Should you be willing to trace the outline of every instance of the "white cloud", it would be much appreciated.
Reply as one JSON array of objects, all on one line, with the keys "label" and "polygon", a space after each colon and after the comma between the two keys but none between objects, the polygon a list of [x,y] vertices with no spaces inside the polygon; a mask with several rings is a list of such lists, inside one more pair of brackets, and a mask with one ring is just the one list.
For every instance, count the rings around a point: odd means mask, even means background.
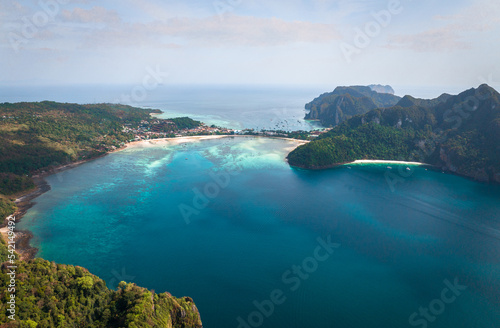
[{"label": "white cloud", "polygon": [[398,35],[389,37],[386,47],[391,49],[398,48],[408,48],[417,52],[448,51],[471,48],[471,46],[468,42],[464,41],[457,31],[451,28],[442,28],[440,29],[434,29],[411,35]]},{"label": "white cloud", "polygon": [[116,24],[121,22],[121,18],[119,16],[117,12],[100,7],[94,7],[88,10],[80,8],[76,8],[72,10],[63,10],[61,14],[64,20],[68,22],[83,23],[95,23]]},{"label": "white cloud", "polygon": [[[42,10],[37,0],[0,0],[0,56],[5,63],[0,69],[3,81],[33,81],[47,78],[64,83],[73,81],[100,82],[123,82],[141,78],[145,66],[160,64],[173,70],[173,81],[204,83],[236,82],[315,83],[319,81],[327,83],[333,79],[342,84],[378,81],[386,83],[447,84],[467,81],[496,68],[498,48],[500,43],[500,0],[468,0],[436,2],[432,0],[411,1],[401,0],[405,10],[403,14],[394,17],[390,24],[360,55],[355,65],[346,65],[338,50],[342,34],[354,34],[356,27],[363,29],[368,21],[374,20],[370,13],[386,9],[389,0],[219,0],[232,5],[233,9],[220,17],[213,5],[214,1],[142,0],[72,0],[61,6],[56,16],[24,40],[17,54],[11,47],[8,36],[13,33],[22,36],[26,18],[31,20],[34,14]],[[455,70],[457,66],[463,67],[467,62],[467,72]]]},{"label": "white cloud", "polygon": [[201,19],[171,19],[164,23],[159,23],[152,28],[160,34],[182,37],[191,40],[207,45],[235,45],[270,46],[291,43],[303,42],[320,43],[338,39],[339,37],[334,26],[330,24],[325,24],[296,21],[289,22],[278,18],[261,18],[245,16],[227,15],[222,23],[217,16]]},{"label": "white cloud", "polygon": [[204,18],[173,18],[146,23],[132,23],[123,21],[117,12],[100,7],[94,7],[90,9],[76,8],[72,10],[63,10],[62,15],[66,23],[79,23],[79,26],[73,26],[73,34],[77,37],[83,37],[81,41],[83,46],[87,47],[96,46],[129,46],[146,45],[152,47],[163,47],[167,45],[183,45],[208,47],[231,46],[272,46],[295,43],[323,43],[338,39],[339,36],[334,25],[301,21],[287,21],[277,18],[261,18],[249,16],[226,15],[222,21],[218,15]]},{"label": "white cloud", "polygon": [[473,4],[455,15],[446,15],[436,16],[435,19],[445,21],[453,25],[455,29],[466,31],[476,30],[477,31],[485,31],[499,26],[500,22],[500,2],[497,0],[476,0]]},{"label": "white cloud", "polygon": [[452,15],[440,15],[433,18],[434,23],[445,24],[441,26],[413,34],[405,34],[393,35],[388,38],[388,44],[384,47],[393,49],[396,48],[405,48],[420,52],[437,52],[448,51],[471,48],[473,43],[478,39],[481,41],[481,37],[477,37],[479,33],[500,28],[500,3],[496,0],[477,0],[471,5]]}]

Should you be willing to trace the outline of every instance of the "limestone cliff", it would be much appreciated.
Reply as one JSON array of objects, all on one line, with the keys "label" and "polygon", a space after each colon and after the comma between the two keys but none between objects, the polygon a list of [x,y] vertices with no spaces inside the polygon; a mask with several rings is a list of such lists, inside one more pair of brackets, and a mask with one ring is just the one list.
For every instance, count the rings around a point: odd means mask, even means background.
[{"label": "limestone cliff", "polygon": [[306,114],[305,119],[318,120],[325,126],[335,126],[356,115],[364,114],[373,109],[392,106],[396,104],[401,98],[387,93],[380,93],[373,91],[370,87],[360,86],[353,86],[349,87],[338,87],[332,92],[323,94],[304,106],[309,112]]},{"label": "limestone cliff", "polygon": [[402,160],[423,162],[434,165],[440,169],[485,182],[500,182],[500,93],[487,85],[482,85],[477,88],[468,90],[454,96],[444,94],[437,99],[425,100],[406,96],[394,106],[386,108],[376,108],[363,115],[350,118],[308,144],[299,147],[289,154],[288,159],[291,165],[306,168],[324,168],[359,159]]}]

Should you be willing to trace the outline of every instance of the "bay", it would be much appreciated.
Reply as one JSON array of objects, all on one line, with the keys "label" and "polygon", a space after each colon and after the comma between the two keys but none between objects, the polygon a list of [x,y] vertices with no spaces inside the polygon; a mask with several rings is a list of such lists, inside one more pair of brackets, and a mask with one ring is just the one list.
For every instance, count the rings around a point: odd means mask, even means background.
[{"label": "bay", "polygon": [[[159,292],[168,291],[176,296],[192,296],[200,310],[205,327],[389,327],[421,326],[423,321],[431,327],[498,327],[500,323],[500,187],[479,183],[423,167],[375,165],[356,165],[321,171],[300,170],[289,167],[284,158],[295,143],[286,140],[247,137],[235,137],[187,143],[167,142],[132,147],[47,178],[52,190],[38,198],[18,227],[34,232],[32,244],[40,249],[38,256],[57,262],[84,266],[114,287],[123,279]],[[389,174],[400,176],[396,185],[388,183]],[[430,308],[428,319],[419,314],[421,309]],[[450,295],[449,284],[461,286]]]}]

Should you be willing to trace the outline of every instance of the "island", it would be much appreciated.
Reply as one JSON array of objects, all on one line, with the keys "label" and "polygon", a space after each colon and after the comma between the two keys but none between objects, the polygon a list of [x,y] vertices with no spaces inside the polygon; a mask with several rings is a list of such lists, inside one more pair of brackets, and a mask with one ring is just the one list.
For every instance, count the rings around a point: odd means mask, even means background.
[{"label": "island", "polygon": [[[500,94],[488,85],[484,84],[476,88],[469,89],[455,96],[445,94],[435,99],[429,100],[419,99],[408,96],[403,97],[393,106],[384,106],[372,109],[366,113],[354,116],[337,125],[326,133],[320,135],[313,141],[297,148],[288,155],[288,163],[295,167],[309,169],[321,169],[330,168],[358,160],[391,160],[426,163],[448,172],[485,182],[500,182]],[[378,99],[378,93],[372,103]],[[322,101],[317,99],[313,103]]]}]

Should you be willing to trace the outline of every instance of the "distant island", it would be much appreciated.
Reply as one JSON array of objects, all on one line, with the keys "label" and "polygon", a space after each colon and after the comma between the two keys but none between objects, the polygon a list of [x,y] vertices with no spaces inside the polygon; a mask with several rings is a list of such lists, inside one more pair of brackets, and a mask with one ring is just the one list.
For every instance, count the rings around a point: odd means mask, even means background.
[{"label": "distant island", "polygon": [[394,95],[395,93],[394,89],[389,85],[387,85],[373,84],[368,86],[371,90],[375,91],[378,93],[385,93]]},{"label": "distant island", "polygon": [[[313,169],[329,168],[362,159],[411,161],[428,163],[446,171],[485,182],[500,182],[500,96],[498,92],[484,83],[476,89],[471,89],[454,96],[444,94],[435,99],[429,100],[419,99],[408,96],[402,98],[374,92],[368,87],[339,87],[332,93],[322,95],[305,106],[310,110],[308,117],[323,114],[322,120],[335,124],[334,128],[319,136],[315,140],[292,151],[287,157],[290,165],[302,168]],[[348,113],[356,115],[348,119],[339,114],[342,108],[357,109]],[[329,121],[333,112],[337,113],[333,121]],[[364,111],[374,106],[365,113],[355,113]]]}]

